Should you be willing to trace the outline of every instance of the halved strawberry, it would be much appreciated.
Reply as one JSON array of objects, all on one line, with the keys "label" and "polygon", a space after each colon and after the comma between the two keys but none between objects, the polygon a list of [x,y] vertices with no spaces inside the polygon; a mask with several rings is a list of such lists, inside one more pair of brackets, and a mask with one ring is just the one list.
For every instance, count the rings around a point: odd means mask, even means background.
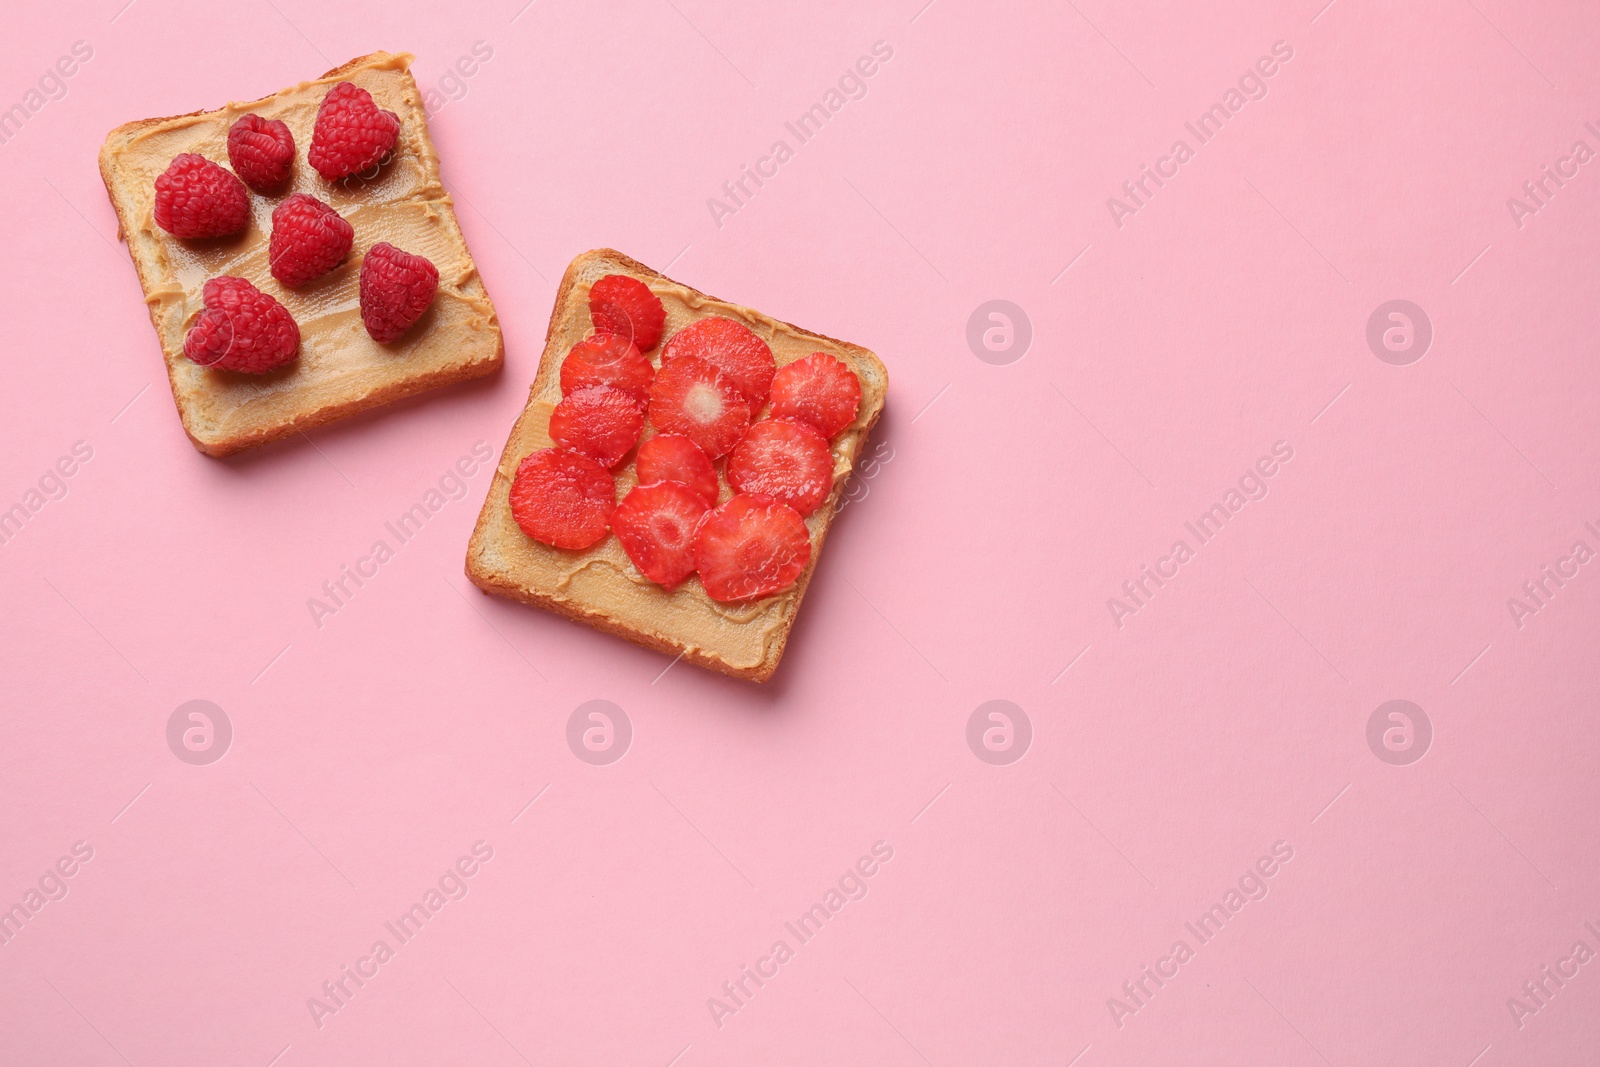
[{"label": "halved strawberry", "polygon": [[687,578],[695,569],[694,551],[699,524],[709,511],[709,505],[695,489],[676,481],[662,481],[652,484],[635,486],[612,513],[611,524],[629,557],[642,574],[670,590]]},{"label": "halved strawberry", "polygon": [[657,434],[640,445],[636,459],[638,484],[645,485],[660,481],[676,481],[687,485],[704,497],[708,505],[714,505],[719,494],[717,474],[705,452],[689,438],[679,434]]},{"label": "halved strawberry", "polygon": [[708,515],[703,521],[695,544],[695,563],[705,590],[712,599],[727,602],[767,596],[792,586],[811,558],[811,544],[804,520],[793,508],[763,495],[736,495]]},{"label": "halved strawberry", "polygon": [[513,517],[519,526],[530,538],[558,548],[575,550],[589,547],[606,536],[609,515],[615,507],[615,484],[610,473],[588,457],[551,447],[531,454],[520,462],[509,493]]},{"label": "halved strawberry", "polygon": [[823,503],[832,487],[834,461],[825,439],[809,424],[793,419],[766,419],[753,424],[727,459],[726,472],[729,484],[736,493],[766,494],[794,508],[803,516],[810,515]]},{"label": "halved strawberry", "polygon": [[753,415],[759,413],[766,400],[775,370],[775,362],[769,346],[745,326],[730,319],[713,316],[697,320],[676,333],[667,343],[662,352],[662,365],[684,356],[696,356],[711,363],[732,379],[741,391]]},{"label": "halved strawberry", "polygon": [[861,387],[857,376],[843,361],[827,353],[816,352],[779,369],[771,384],[771,415],[776,418],[791,417],[809,423],[829,440],[855,420],[861,399]]},{"label": "halved strawberry", "polygon": [[634,397],[617,389],[601,385],[576,390],[558,403],[549,419],[549,435],[557,445],[590,458],[608,468],[614,468],[638,441],[644,425],[643,411]]},{"label": "halved strawberry", "polygon": [[650,390],[649,419],[662,433],[678,433],[688,437],[713,459],[726,454],[743,435],[749,423],[751,410],[733,381],[711,364],[697,357],[685,355],[664,364],[657,372]]},{"label": "halved strawberry", "polygon": [[644,283],[630,276],[613,274],[602,277],[590,288],[589,301],[592,321],[598,330],[611,332],[631,340],[642,353],[653,349],[659,341],[664,326],[665,314],[662,302]]},{"label": "halved strawberry", "polygon": [[648,400],[649,390],[656,369],[625,336],[601,332],[592,334],[570,350],[561,367],[560,382],[563,395],[569,395],[579,389],[603,384],[621,390],[633,396],[642,404]]}]

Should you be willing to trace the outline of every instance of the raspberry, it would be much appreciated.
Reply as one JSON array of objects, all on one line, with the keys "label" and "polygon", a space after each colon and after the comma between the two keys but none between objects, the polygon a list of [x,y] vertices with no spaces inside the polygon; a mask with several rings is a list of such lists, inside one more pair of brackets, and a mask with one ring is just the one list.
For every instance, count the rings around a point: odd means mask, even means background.
[{"label": "raspberry", "polygon": [[749,422],[750,410],[733,381],[711,364],[695,356],[683,355],[657,370],[650,392],[649,419],[661,432],[683,434],[703,449],[711,459],[726,454],[744,434]]},{"label": "raspberry", "polygon": [[637,442],[644,425],[644,416],[639,404],[627,394],[607,386],[593,386],[573,392],[558,403],[549,419],[549,435],[556,444],[570,451],[582,454],[608,468],[614,468]]},{"label": "raspberry", "polygon": [[155,179],[154,219],[159,226],[176,237],[188,239],[226,236],[241,232],[249,222],[250,210],[248,191],[238,177],[201,155],[194,153],[184,153],[175,157],[165,172]]},{"label": "raspberry", "polygon": [[644,283],[630,276],[613,274],[602,277],[590,288],[589,301],[592,320],[597,330],[615,333],[630,339],[642,353],[653,349],[660,340],[665,318],[662,302]]},{"label": "raspberry", "polygon": [[342,262],[352,247],[354,231],[352,225],[327,204],[305,193],[296,193],[279,204],[272,213],[273,226],[269,244],[269,264],[272,275],[282,284],[291,288],[297,288],[327,273]]},{"label": "raspberry", "polygon": [[227,139],[229,159],[235,173],[249,186],[259,192],[270,192],[283,185],[289,177],[295,153],[295,142],[287,125],[283,121],[265,119],[253,113],[242,115],[230,128]]},{"label": "raspberry", "polygon": [[646,485],[661,481],[681,482],[703,496],[709,505],[715,505],[719,492],[717,474],[705,452],[688,437],[678,434],[657,434],[640,445],[636,459],[636,471],[639,484]]},{"label": "raspberry", "polygon": [[766,400],[775,369],[775,361],[768,345],[743,325],[727,318],[712,316],[695,321],[673,335],[662,351],[662,365],[683,356],[696,356],[709,362],[731,378],[743,395],[753,415],[759,413]]},{"label": "raspberry", "polygon": [[825,439],[810,424],[790,419],[767,419],[754,424],[730,454],[726,467],[727,481],[736,493],[764,494],[792,507],[803,516],[811,515],[825,500],[832,487],[834,462]]},{"label": "raspberry", "polygon": [[624,391],[643,403],[648,400],[650,386],[656,369],[625,336],[603,332],[593,334],[570,350],[561,367],[560,384],[564,395],[589,386],[604,385]]},{"label": "raspberry", "polygon": [[202,293],[204,308],[185,337],[184,352],[190,360],[202,366],[247,373],[267,373],[296,359],[300,338],[298,326],[286,308],[270,295],[261,292],[246,280],[234,277],[220,276],[206,281]]},{"label": "raspberry", "polygon": [[529,537],[553,547],[572,550],[588,548],[606,535],[609,516],[615,506],[615,486],[611,474],[588,457],[551,447],[531,454],[519,463],[509,494],[513,517],[519,526]]},{"label": "raspberry", "polygon": [[809,533],[802,517],[792,508],[763,495],[736,495],[708,515],[700,527],[695,546],[695,564],[707,594],[716,601],[735,601],[767,596],[792,586],[811,558]]},{"label": "raspberry", "polygon": [[329,91],[320,105],[314,127],[308,162],[327,180],[332,181],[367,170],[381,163],[397,145],[401,122],[393,112],[379,109],[368,91],[348,82],[340,82]]},{"label": "raspberry", "polygon": [[386,343],[396,340],[426,312],[434,297],[438,283],[438,269],[426,258],[408,253],[386,242],[379,242],[368,251],[360,268],[359,289],[361,316],[366,329],[375,341]]},{"label": "raspberry", "polygon": [[855,420],[861,397],[860,383],[854,372],[842,361],[827,353],[815,352],[778,370],[771,383],[771,415],[775,418],[795,418],[810,424],[829,440]]},{"label": "raspberry", "polygon": [[699,525],[711,509],[700,494],[686,485],[672,480],[636,486],[624,498],[611,516],[611,524],[629,557],[643,575],[670,590],[687,578],[695,570],[695,543]]}]

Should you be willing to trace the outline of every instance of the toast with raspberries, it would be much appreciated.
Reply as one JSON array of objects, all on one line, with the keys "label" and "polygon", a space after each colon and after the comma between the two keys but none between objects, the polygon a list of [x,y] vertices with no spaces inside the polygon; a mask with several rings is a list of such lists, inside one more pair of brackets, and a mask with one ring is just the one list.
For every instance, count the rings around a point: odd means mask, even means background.
[{"label": "toast with raspberries", "polygon": [[853,467],[885,404],[888,383],[885,365],[869,350],[805,330],[697,291],[608,248],[574,258],[562,279],[529,402],[512,429],[468,547],[466,574],[482,591],[534,605],[709,669],[756,682],[768,681],[776,669]]},{"label": "toast with raspberries", "polygon": [[101,173],[142,285],[183,427],[198,450],[217,457],[267,443],[434,388],[492,374],[505,362],[500,326],[445,189],[408,55],[376,52],[272,96],[207,112],[133,122],[111,131],[99,155]]}]

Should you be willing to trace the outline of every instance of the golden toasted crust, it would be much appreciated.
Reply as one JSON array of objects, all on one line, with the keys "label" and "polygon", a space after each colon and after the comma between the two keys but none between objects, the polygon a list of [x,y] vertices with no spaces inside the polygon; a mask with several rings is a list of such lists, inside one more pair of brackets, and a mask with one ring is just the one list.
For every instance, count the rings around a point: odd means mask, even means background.
[{"label": "golden toasted crust", "polygon": [[[698,292],[610,248],[583,253],[571,262],[560,283],[538,373],[530,390],[530,401],[513,427],[470,542],[465,573],[482,591],[542,608],[706,668],[757,683],[769,680],[775,672],[833,521],[842,502],[846,479],[885,405],[888,377],[881,360],[867,349],[776,320],[757,311]],[[749,321],[776,325],[807,341],[821,343],[850,357],[862,386],[861,409],[856,423],[845,434],[846,465],[836,472],[832,493],[811,519],[812,555],[792,590],[770,599],[772,616],[762,619],[772,630],[759,661],[749,665],[733,662],[727,649],[686,640],[666,626],[653,631],[637,625],[580,596],[567,596],[557,589],[541,587],[514,572],[506,560],[513,546],[531,544],[514,524],[507,528],[497,493],[504,497],[523,454],[515,448],[527,436],[529,421],[539,419],[539,402],[556,380],[565,351],[561,326],[579,312],[587,322],[587,288],[581,280],[598,269],[637,277],[648,285],[674,287],[710,304],[723,305]],[[694,578],[667,596],[706,598]],[[728,626],[750,625],[730,620]]]},{"label": "golden toasted crust", "polygon": [[[187,436],[199,451],[218,458],[280,439],[433,389],[494,374],[504,363],[504,346],[494,309],[457,226],[449,197],[437,184],[437,163],[419,93],[407,68],[410,56],[376,52],[352,60],[310,82],[246,104],[126,123],[111,131],[99,153],[99,168],[118,219],[119,237],[127,243],[166,362],[170,386]],[[427,339],[433,350],[457,349],[459,357],[417,359],[405,352],[392,358],[411,361],[401,366],[376,366],[369,372],[344,372],[333,382],[327,373],[303,369],[308,361],[304,339],[300,362],[280,374],[291,377],[287,391],[301,390],[301,402],[258,405],[251,396],[237,401],[229,392],[242,392],[242,376],[216,371],[198,372],[182,354],[182,333],[174,331],[171,306],[161,298],[181,285],[164,258],[131,237],[139,228],[146,176],[135,174],[134,158],[139,140],[188,119],[230,124],[235,114],[273,104],[314,85],[371,70],[378,66],[392,67],[403,80],[401,109],[402,141],[397,156],[410,147],[428,177],[426,208],[435,213],[464,265],[464,288],[483,305],[483,326],[458,339],[443,336]],[[358,222],[355,251],[334,273],[353,290],[361,256],[368,245]],[[298,181],[271,198],[252,192],[252,208],[258,215],[288,192],[311,191],[320,198],[328,195],[322,188],[302,189]],[[310,141],[309,128],[295,129],[297,174],[310,171],[304,157]],[[295,295],[274,287],[269,277],[253,279],[263,290],[292,305]],[[301,389],[301,378],[314,388],[314,394]],[[181,243],[162,234],[159,238],[181,248]],[[198,296],[187,314],[198,314]],[[427,319],[414,330],[429,329]],[[271,384],[273,374],[257,380]],[[441,276],[441,295],[448,282]]]}]

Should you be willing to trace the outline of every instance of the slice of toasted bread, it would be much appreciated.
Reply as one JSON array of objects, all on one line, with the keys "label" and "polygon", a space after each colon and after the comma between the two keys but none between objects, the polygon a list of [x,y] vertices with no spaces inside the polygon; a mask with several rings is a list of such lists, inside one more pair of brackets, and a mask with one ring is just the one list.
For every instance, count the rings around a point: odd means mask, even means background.
[{"label": "slice of toasted bread", "polygon": [[[197,449],[217,457],[266,443],[433,388],[488,375],[504,364],[502,337],[495,312],[442,185],[420,93],[408,68],[412,56],[377,52],[264,99],[181,116],[128,123],[111,132],[99,155],[101,173],[146,296],[183,426]],[[180,241],[154,224],[154,181],[180,152],[196,152],[226,168],[228,128],[249,111],[287,124],[296,142],[293,175],[285,188],[268,197],[251,191],[252,222],[240,236],[203,241]],[[220,275],[241,276],[285,304],[301,328],[300,356],[292,365],[264,376],[202,368],[183,356],[183,337],[202,308],[201,291],[206,279]],[[340,81],[354,82],[401,120],[397,150],[376,172],[327,182],[306,161],[318,108],[329,88]],[[299,290],[286,289],[271,276],[267,258],[273,208],[296,191],[308,193],[336,208],[355,228],[355,246],[344,264]],[[380,346],[365,331],[359,313],[358,274],[365,252],[381,240],[431,259],[440,271],[439,287],[432,307],[398,342]]]},{"label": "slice of toasted bread", "polygon": [[[541,362],[527,405],[511,431],[469,545],[465,571],[472,582],[486,592],[547,609],[662,652],[729,675],[759,682],[768,680],[775,671],[832,522],[840,506],[845,482],[885,404],[888,382],[885,366],[871,351],[784,323],[754,310],[702,294],[611,249],[584,252],[570,263],[559,287]],[[509,491],[519,462],[530,453],[553,445],[548,433],[549,416],[561,397],[558,371],[568,351],[592,330],[587,294],[595,281],[608,274],[627,274],[647,284],[666,306],[666,327],[653,361],[672,334],[696,319],[718,314],[743,323],[769,344],[779,367],[813,352],[824,350],[852,367],[861,384],[862,399],[856,420],[830,443],[835,463],[832,490],[825,504],[806,520],[812,543],[812,557],[793,588],[767,598],[736,605],[711,601],[695,576],[669,592],[640,575],[613,534],[586,551],[565,551],[534,541],[519,528],[510,512]],[[616,471],[619,500],[637,482],[631,458]],[[732,495],[722,479],[721,499]]]}]

